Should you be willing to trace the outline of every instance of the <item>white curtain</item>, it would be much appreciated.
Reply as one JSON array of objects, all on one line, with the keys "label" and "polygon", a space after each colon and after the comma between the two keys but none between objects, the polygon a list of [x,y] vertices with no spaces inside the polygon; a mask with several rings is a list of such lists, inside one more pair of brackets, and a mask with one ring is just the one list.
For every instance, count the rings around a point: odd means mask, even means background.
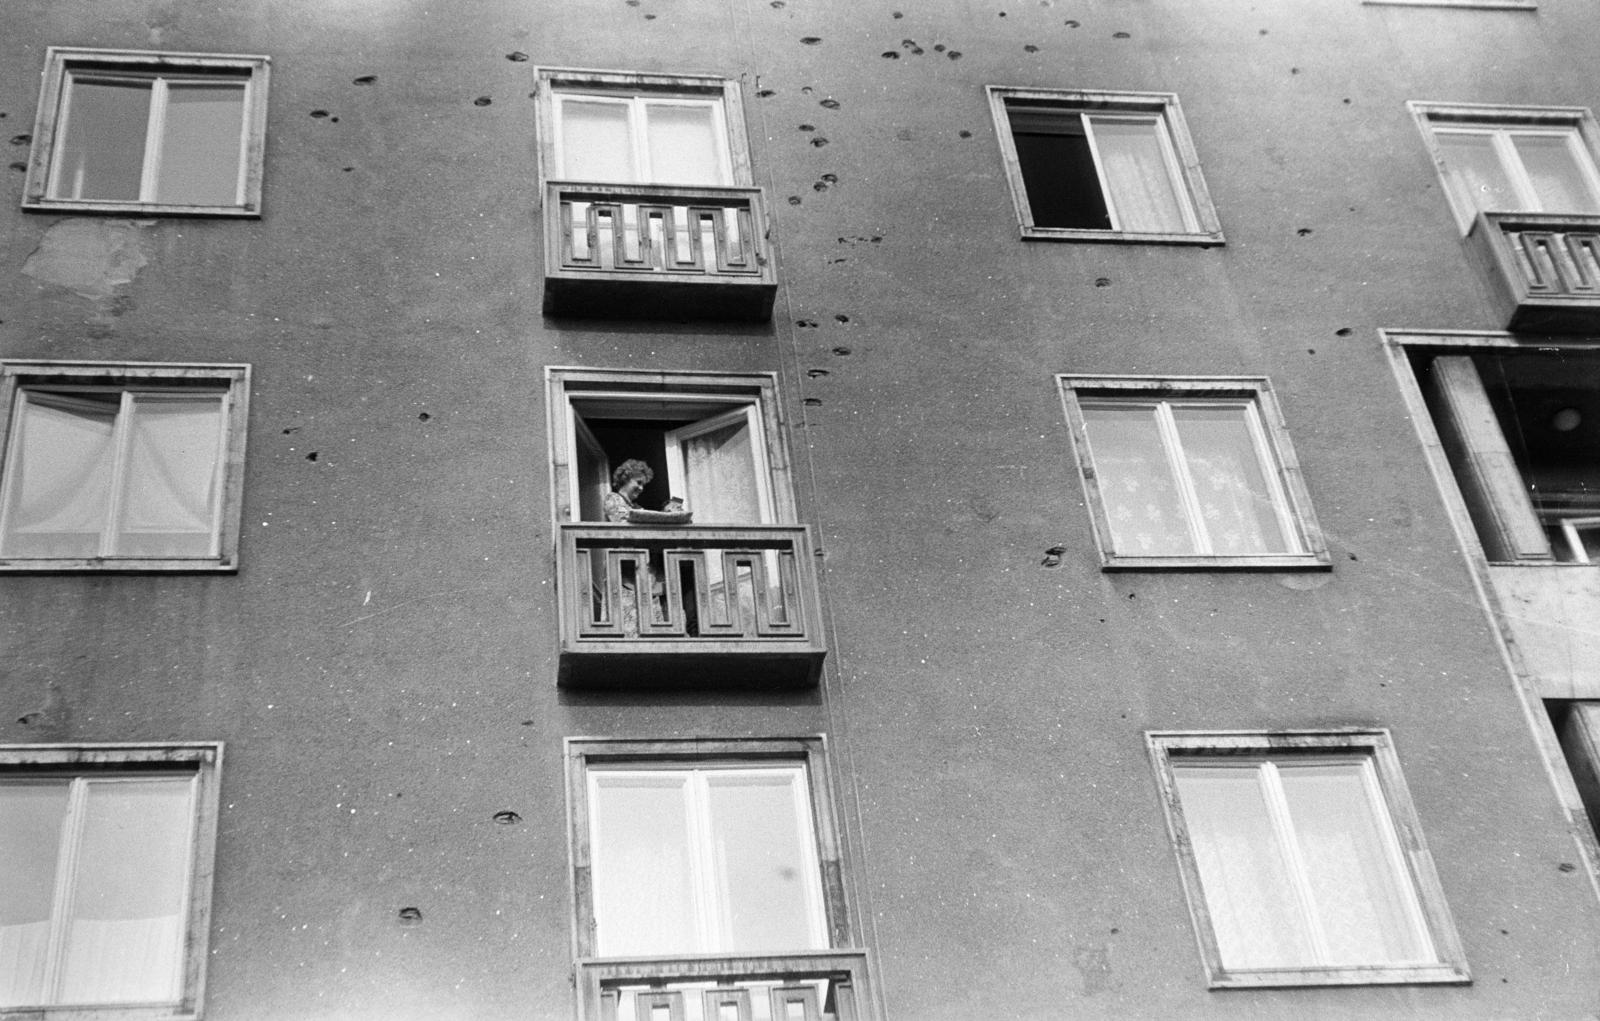
[{"label": "white curtain", "polygon": [[747,421],[742,419],[716,429],[684,437],[681,442],[687,492],[683,494],[698,524],[755,523],[762,520],[751,433]]},{"label": "white curtain", "polygon": [[692,879],[686,780],[681,774],[594,773],[591,788],[591,845],[593,901],[599,954],[610,956],[689,953],[702,951]]},{"label": "white curtain", "polygon": [[561,176],[569,179],[593,182],[633,183],[637,180],[630,122],[630,107],[628,101],[609,101],[597,98],[573,99],[559,99],[562,157]]},{"label": "white curtain", "polygon": [[1183,232],[1188,229],[1184,214],[1185,203],[1177,190],[1164,151],[1162,136],[1164,129],[1159,119],[1133,119],[1090,116],[1089,120],[1104,174],[1105,182],[1120,230],[1136,232]]},{"label": "white curtain", "polygon": [[1112,548],[1119,554],[1133,556],[1183,555],[1197,552],[1160,432],[1156,406],[1129,404],[1125,406],[1085,406],[1083,410],[1098,485],[1112,534]]},{"label": "white curtain", "polygon": [[2,550],[11,556],[88,557],[97,555],[108,503],[115,450],[114,436],[118,403],[26,392],[15,424],[19,434],[13,448],[13,461],[7,469],[9,487]]},{"label": "white curtain", "polygon": [[709,104],[679,104],[664,102],[646,102],[645,110],[651,182],[691,185],[724,185],[729,183],[719,151],[714,108]]},{"label": "white curtain", "polygon": [[1289,551],[1247,418],[1249,410],[1242,406],[1216,406],[1174,405],[1172,413],[1195,491],[1195,500],[1214,553],[1221,555],[1271,554]]},{"label": "white curtain", "polygon": [[211,552],[219,479],[221,397],[169,399],[158,396],[141,396],[134,399],[122,517],[116,542],[117,552],[127,555],[203,556]]},{"label": "white curtain", "polygon": [[815,864],[806,843],[812,840],[803,777],[798,768],[722,773],[707,770],[705,778],[714,848],[715,883],[725,950],[745,954],[824,948],[825,943]]}]

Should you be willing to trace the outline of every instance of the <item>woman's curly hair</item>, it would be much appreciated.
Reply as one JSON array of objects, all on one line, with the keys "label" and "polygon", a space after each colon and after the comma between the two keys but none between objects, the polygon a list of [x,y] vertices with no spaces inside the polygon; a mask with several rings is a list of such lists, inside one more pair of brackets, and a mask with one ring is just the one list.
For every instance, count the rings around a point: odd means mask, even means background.
[{"label": "woman's curly hair", "polygon": [[653,478],[654,473],[650,466],[641,460],[635,459],[630,459],[623,462],[614,469],[611,475],[612,490],[620,490],[630,479],[638,478],[648,485]]}]

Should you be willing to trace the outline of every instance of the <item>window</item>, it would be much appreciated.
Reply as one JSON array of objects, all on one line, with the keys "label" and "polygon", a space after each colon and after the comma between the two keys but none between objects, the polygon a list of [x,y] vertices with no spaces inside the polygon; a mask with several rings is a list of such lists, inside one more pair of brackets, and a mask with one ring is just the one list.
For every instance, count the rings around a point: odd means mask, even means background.
[{"label": "window", "polygon": [[248,366],[217,366],[8,361],[0,364],[0,451],[0,569],[234,570],[235,566],[248,385]]},{"label": "window", "polygon": [[864,950],[854,948],[826,768],[824,738],[637,740],[567,740],[581,1016],[650,1018],[799,1017],[828,1021],[873,1017]]},{"label": "window", "polygon": [[990,86],[988,93],[1024,238],[1219,243],[1223,240],[1175,94],[1033,90]]},{"label": "window", "polygon": [[674,76],[540,69],[541,177],[545,180],[565,180],[595,183],[718,186],[751,185],[751,174],[738,83],[709,76]]},{"label": "window", "polygon": [[1414,102],[1409,104],[1431,149],[1460,228],[1465,234],[1479,212],[1536,212],[1560,214],[1600,214],[1600,175],[1595,171],[1596,133],[1593,116],[1583,108],[1497,107]]},{"label": "window", "polygon": [[1524,10],[1535,10],[1537,6],[1535,0],[1362,0],[1362,3],[1369,5],[1460,7],[1482,9]]},{"label": "window", "polygon": [[1267,380],[1256,378],[1201,378],[1179,381],[1164,378],[1063,376],[1059,379],[1104,567],[1325,567],[1330,565],[1281,417]]},{"label": "window", "polygon": [[162,213],[259,216],[269,58],[60,48],[49,48],[26,183],[24,209],[59,211]]},{"label": "window", "polygon": [[1211,987],[1380,983],[1467,982],[1470,978],[1386,730],[1303,732],[1154,732],[1147,735]]},{"label": "window", "polygon": [[80,1008],[99,1007],[121,1016],[198,1015],[215,838],[219,744],[125,745],[0,746],[0,859],[6,862],[7,882],[0,886],[0,1012],[23,1008],[45,1018],[76,1016]]},{"label": "window", "polygon": [[1407,348],[1412,368],[1486,558],[1495,562],[1590,564],[1600,562],[1600,368],[1600,355],[1579,345],[1541,344],[1537,349],[1519,348],[1509,336],[1497,341],[1487,337],[1472,347],[1414,344]]}]

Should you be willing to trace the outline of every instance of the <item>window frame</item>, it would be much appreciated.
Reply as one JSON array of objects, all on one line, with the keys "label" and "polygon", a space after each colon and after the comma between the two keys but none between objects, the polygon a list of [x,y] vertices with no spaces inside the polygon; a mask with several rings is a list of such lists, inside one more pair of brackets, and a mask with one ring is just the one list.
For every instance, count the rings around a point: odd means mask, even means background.
[{"label": "window frame", "polygon": [[[827,738],[817,735],[797,737],[743,738],[615,738],[571,737],[564,739],[575,955],[579,961],[596,958],[598,935],[594,908],[591,836],[592,818],[589,799],[591,766],[645,769],[693,769],[699,763],[751,766],[801,764],[807,781],[826,939],[829,948],[850,948],[856,945],[844,883],[841,845],[827,761]],[[750,956],[732,951],[702,955],[713,957]],[[779,952],[758,955],[769,958],[785,956]],[[796,954],[814,952],[795,947]]]},{"label": "window frame", "polygon": [[[574,425],[574,417],[580,418],[573,401],[611,401],[648,407],[679,406],[696,403],[745,405],[751,422],[761,425],[751,441],[759,437],[763,445],[753,451],[755,468],[766,497],[763,508],[769,520],[749,523],[795,524],[798,520],[778,400],[776,373],[718,373],[678,370],[648,372],[548,365],[546,373],[550,449],[552,520],[558,523],[579,523],[585,520],[575,515],[581,503],[577,465],[580,459],[578,445],[584,431]],[[710,419],[687,422],[675,432]]]},{"label": "window frame", "polygon": [[[1494,136],[1496,153],[1503,156],[1509,133],[1518,131],[1564,135],[1571,139],[1571,151],[1586,158],[1580,162],[1579,169],[1594,194],[1600,200],[1600,129],[1588,107],[1533,106],[1453,103],[1412,100],[1406,103],[1422,135],[1450,209],[1462,234],[1468,234],[1481,211],[1475,206],[1464,206],[1453,183],[1435,128],[1456,129],[1464,133],[1484,133]],[[1526,187],[1523,172],[1511,174],[1514,187]],[[1538,211],[1548,215],[1575,212],[1569,210]]]},{"label": "window frame", "polygon": [[[552,172],[561,165],[560,104],[556,96],[577,95],[610,100],[633,100],[630,109],[639,108],[646,101],[683,99],[714,106],[721,134],[720,153],[731,178],[723,187],[753,187],[750,149],[739,82],[730,78],[703,74],[654,74],[624,71],[536,67],[537,170],[540,182],[569,180]],[[637,141],[643,129],[630,114],[630,127]],[[662,187],[703,187],[698,185],[663,183]],[[654,187],[658,182],[643,181],[631,186]]]},{"label": "window frame", "polygon": [[1522,10],[1533,11],[1537,9],[1537,0],[1361,0],[1363,5],[1378,6],[1452,7],[1491,10]]},{"label": "window frame", "polygon": [[86,557],[42,557],[9,555],[0,557],[0,573],[109,572],[154,572],[229,573],[237,571],[251,368],[246,364],[152,363],[7,359],[0,362],[0,529],[12,484],[7,468],[12,453],[13,430],[28,387],[55,388],[81,387],[120,391],[186,389],[197,381],[223,391],[221,480],[213,535],[215,554],[202,557],[142,557],[122,555]]},{"label": "window frame", "polygon": [[[1218,245],[1226,242],[1202,174],[1199,160],[1176,94],[1168,93],[1026,88],[990,85],[986,90],[1022,239],[1029,240],[1090,241]],[[1007,105],[1056,108],[1067,114],[1141,118],[1154,117],[1160,126],[1170,183],[1184,206],[1185,221],[1193,227],[1180,232],[1142,232],[1041,226],[1034,223]],[[1102,179],[1102,195],[1110,211],[1111,203]],[[1100,162],[1098,152],[1093,152],[1098,174]]]},{"label": "window frame", "polygon": [[[1287,425],[1267,377],[1202,377],[1110,376],[1059,374],[1057,378],[1072,446],[1103,570],[1174,569],[1251,569],[1284,570],[1331,569],[1332,562],[1289,437]],[[1270,463],[1269,484],[1281,501],[1275,509],[1280,522],[1299,546],[1297,552],[1237,555],[1220,554],[1170,554],[1139,556],[1116,552],[1109,516],[1089,443],[1083,400],[1123,401],[1133,404],[1157,402],[1247,402],[1253,406],[1259,444],[1256,453]],[[1189,493],[1179,494],[1188,504]]]},{"label": "window frame", "polygon": [[38,1021],[197,1021],[202,1016],[220,797],[220,775],[224,746],[222,742],[140,742],[106,743],[0,745],[0,773],[54,774],[75,778],[101,773],[126,773],[129,769],[194,773],[196,780],[190,836],[189,882],[179,1001],[120,1005],[81,1005],[65,1004],[0,1007],[0,1018],[15,1016]]},{"label": "window frame", "polygon": [[[186,53],[49,46],[24,187],[24,211],[251,218],[260,218],[263,175],[270,57],[260,55]],[[145,201],[58,198],[50,195],[51,179],[59,162],[70,75],[79,71],[113,76],[126,75],[157,78],[243,78],[245,83],[244,111],[240,142],[240,174],[235,203],[219,205],[191,205]],[[153,153],[147,150],[141,190],[152,188]],[[153,102],[146,134],[160,129],[160,115]]]},{"label": "window frame", "polygon": [[[1462,946],[1403,774],[1390,732],[1382,728],[1337,728],[1297,730],[1146,731],[1145,737],[1208,987],[1212,989],[1351,985],[1468,984],[1471,977]],[[1271,762],[1292,758],[1370,762],[1382,803],[1372,806],[1388,822],[1404,874],[1393,878],[1408,881],[1420,912],[1422,926],[1433,945],[1435,962],[1415,965],[1313,966],[1230,970],[1224,966],[1172,766],[1173,757],[1196,760],[1257,760]]]}]

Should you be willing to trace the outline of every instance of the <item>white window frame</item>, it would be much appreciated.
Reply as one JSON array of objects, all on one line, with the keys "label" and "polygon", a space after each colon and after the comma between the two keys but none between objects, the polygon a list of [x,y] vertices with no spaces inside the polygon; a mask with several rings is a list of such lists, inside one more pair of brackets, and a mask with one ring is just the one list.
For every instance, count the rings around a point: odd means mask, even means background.
[{"label": "white window frame", "polygon": [[[1198,377],[1092,376],[1061,374],[1057,379],[1103,569],[1261,568],[1266,569],[1327,569],[1332,565],[1283,417],[1268,379],[1261,377]],[[1173,405],[1200,405],[1247,408],[1246,420],[1278,522],[1292,549],[1278,554],[1222,555],[1211,553],[1202,528],[1196,528],[1202,517],[1194,503],[1194,487],[1183,459],[1171,456],[1179,447],[1170,412]],[[1186,523],[1201,552],[1142,556],[1118,551],[1089,441],[1084,407],[1111,404],[1155,409],[1176,490],[1184,506]]]},{"label": "white window frame", "polygon": [[726,176],[721,186],[750,187],[754,184],[739,82],[723,77],[699,74],[649,74],[621,71],[570,69],[542,67],[537,69],[538,171],[541,182],[569,180],[556,172],[563,166],[561,110],[567,100],[611,102],[629,107],[636,166],[640,173],[639,185],[701,187],[677,182],[656,182],[649,177],[648,150],[645,137],[644,110],[650,104],[687,105],[713,108],[718,135],[718,158]]},{"label": "white window frame", "polygon": [[[598,933],[593,900],[593,793],[596,771],[666,771],[779,769],[800,771],[807,796],[815,878],[813,923],[823,927],[812,934],[820,947],[848,948],[856,943],[845,896],[840,845],[828,772],[825,737],[814,736],[786,738],[619,739],[578,737],[566,739],[568,801],[573,877],[576,955],[580,960],[598,958]],[[715,956],[749,956],[733,951],[705,951]],[[783,955],[762,953],[765,958]]]},{"label": "white window frame", "polygon": [[1360,0],[1364,5],[1381,6],[1454,7],[1494,10],[1537,10],[1537,0]]},{"label": "white window frame", "polygon": [[[28,391],[34,387],[46,392],[69,390],[122,393],[115,425],[116,460],[113,468],[112,501],[102,529],[100,555],[89,557],[45,557],[9,555],[0,558],[0,572],[81,571],[134,571],[229,572],[236,571],[248,407],[250,366],[242,364],[139,363],[9,360],[0,363],[0,535],[4,535],[14,476],[7,468],[15,454],[16,423],[29,403]],[[119,482],[126,469],[126,435],[131,423],[126,413],[133,394],[173,395],[178,398],[203,393],[221,395],[218,479],[210,552],[197,557],[131,556],[111,552]]]},{"label": "white window frame", "polygon": [[778,413],[776,375],[771,373],[707,373],[684,371],[641,373],[635,371],[552,366],[546,368],[552,468],[552,520],[559,522],[577,522],[581,504],[580,445],[593,442],[575,404],[606,402],[636,409],[644,417],[654,408],[678,409],[704,404],[708,409],[729,405],[738,406],[725,412],[712,411],[663,434],[672,492],[684,496],[681,454],[674,453],[679,443],[702,429],[729,423],[742,413],[751,431],[751,442],[762,521],[749,524],[789,524],[797,521],[782,422]]},{"label": "white window frame", "polygon": [[[1215,989],[1333,985],[1464,984],[1472,981],[1465,957],[1388,730],[1351,728],[1322,730],[1150,731],[1145,734],[1208,986]],[[1275,778],[1275,762],[1363,762],[1370,805],[1381,830],[1387,830],[1387,849],[1394,878],[1409,885],[1415,910],[1410,919],[1433,952],[1433,960],[1401,965],[1319,965],[1311,961],[1302,966],[1229,970],[1223,962],[1173,771],[1173,759],[1213,766],[1269,767]],[[1289,845],[1292,882],[1304,893],[1304,868]]]},{"label": "white window frame", "polygon": [[[1177,96],[1171,93],[1120,92],[987,86],[987,93],[1021,234],[1023,239],[1077,241],[1111,241],[1215,245],[1225,242]],[[1049,109],[1063,116],[1078,115],[1082,120],[1095,164],[1103,198],[1113,225],[1110,230],[1040,226],[1034,223],[1009,115],[1010,106],[1028,110]],[[1093,121],[1097,119],[1157,124],[1170,182],[1183,208],[1185,229],[1177,232],[1134,232],[1121,229],[1093,135]]]},{"label": "white window frame", "polygon": [[1579,531],[1600,530],[1600,516],[1575,516],[1560,518],[1560,525],[1562,534],[1572,555],[1571,562],[1587,564],[1592,563]]},{"label": "white window frame", "polygon": [[[262,56],[49,47],[24,190],[23,208],[29,211],[158,214],[227,217],[260,217],[270,57]],[[61,170],[61,148],[65,141],[73,80],[80,76],[85,79],[139,79],[153,82],[140,197],[137,201],[60,197],[55,194]],[[206,82],[210,81],[243,82],[245,92],[239,146],[239,173],[234,202],[220,205],[194,205],[156,202],[167,83]]]},{"label": "white window frame", "polygon": [[78,780],[130,775],[193,776],[192,816],[188,836],[190,852],[184,940],[179,979],[180,998],[170,1002],[108,1005],[60,1003],[0,1009],[0,1018],[15,1016],[38,1021],[197,1021],[202,1016],[219,802],[219,775],[223,753],[222,742],[39,744],[0,746],[0,776],[20,775]]},{"label": "white window frame", "polygon": [[1421,131],[1460,231],[1466,235],[1481,210],[1460,193],[1438,141],[1439,134],[1465,134],[1491,136],[1494,148],[1526,212],[1569,213],[1573,210],[1539,210],[1537,198],[1522,162],[1511,143],[1512,135],[1533,135],[1564,138],[1585,181],[1596,196],[1600,197],[1600,134],[1592,113],[1583,107],[1547,107],[1441,103],[1430,101],[1410,101],[1407,105]]}]

